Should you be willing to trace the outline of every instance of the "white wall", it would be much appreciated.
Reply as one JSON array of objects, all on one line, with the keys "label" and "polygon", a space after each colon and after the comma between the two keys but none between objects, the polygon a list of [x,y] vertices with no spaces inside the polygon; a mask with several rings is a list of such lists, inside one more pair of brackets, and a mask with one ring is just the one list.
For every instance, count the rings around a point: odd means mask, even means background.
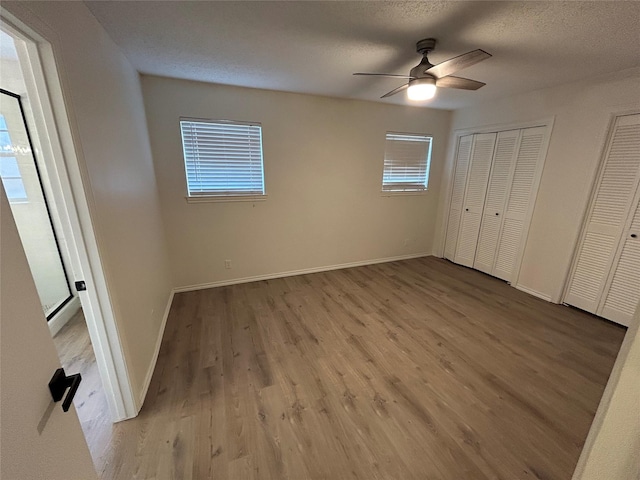
[{"label": "white wall", "polygon": [[[453,115],[452,131],[484,126],[520,123],[555,117],[555,121],[524,255],[518,284],[560,302],[565,281],[605,142],[612,114],[640,108],[640,69],[633,69],[599,78],[498,100],[482,105],[455,111]],[[441,228],[438,234],[438,251],[445,237]],[[452,159],[451,153],[448,157],[447,174],[449,178]],[[445,214],[441,208],[440,219]]]},{"label": "white wall", "polygon": [[[394,106],[375,103],[225,86],[147,76],[141,76],[150,135],[168,241],[177,285],[185,286],[413,254],[431,254],[441,175],[449,132],[450,111]],[[186,188],[179,127],[179,116],[262,122],[267,200],[258,202],[186,203]],[[386,131],[426,133],[435,136],[429,190],[425,195],[383,197],[380,193]],[[224,259],[232,260],[232,269],[224,270]]]},{"label": "white wall", "polygon": [[3,2],[2,6],[51,42],[60,74],[66,107],[70,118],[73,136],[109,293],[135,396],[139,398],[149,369],[152,365],[155,347],[160,334],[162,318],[172,285],[152,159],[150,149],[138,74],[82,2]]},{"label": "white wall", "polygon": [[574,480],[637,480],[640,476],[640,309],[639,307],[625,337],[597,412],[573,477]]}]

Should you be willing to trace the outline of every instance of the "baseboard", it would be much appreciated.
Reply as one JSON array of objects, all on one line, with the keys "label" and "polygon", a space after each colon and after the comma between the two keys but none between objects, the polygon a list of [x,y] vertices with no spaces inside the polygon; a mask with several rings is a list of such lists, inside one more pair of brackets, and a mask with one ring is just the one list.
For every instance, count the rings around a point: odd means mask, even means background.
[{"label": "baseboard", "polygon": [[157,362],[166,326],[172,303],[175,294],[175,290],[171,290],[168,301],[166,305],[157,339],[153,357],[144,381],[142,390],[136,407],[138,414],[142,407],[148,391]]},{"label": "baseboard", "polygon": [[536,291],[527,287],[520,285],[514,285],[515,288],[526,293],[546,301],[552,303],[553,303],[550,295],[544,294]]},{"label": "baseboard", "polygon": [[413,254],[391,257],[338,264],[276,273],[231,279],[179,287],[175,288],[173,292],[178,293],[198,290],[240,284],[287,277],[342,269],[390,262],[430,256],[430,252]]},{"label": "baseboard", "polygon": [[81,307],[79,297],[76,296],[67,303],[52,319],[47,322],[52,337],[56,335],[69,321],[77,312]]}]

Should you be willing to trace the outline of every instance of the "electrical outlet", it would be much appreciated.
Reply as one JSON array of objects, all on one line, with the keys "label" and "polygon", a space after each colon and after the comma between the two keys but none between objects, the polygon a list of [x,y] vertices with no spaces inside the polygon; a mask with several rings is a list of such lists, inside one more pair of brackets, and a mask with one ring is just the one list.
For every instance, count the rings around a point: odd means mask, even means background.
[{"label": "electrical outlet", "polygon": [[225,260],[224,263],[225,269],[230,269],[232,268],[232,264],[231,260]]}]

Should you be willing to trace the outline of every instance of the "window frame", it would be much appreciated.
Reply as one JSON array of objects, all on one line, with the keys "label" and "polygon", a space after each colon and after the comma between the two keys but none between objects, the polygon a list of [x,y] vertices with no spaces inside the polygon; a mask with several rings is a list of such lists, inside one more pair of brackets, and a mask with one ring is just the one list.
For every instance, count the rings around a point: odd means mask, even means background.
[{"label": "window frame", "polygon": [[[381,196],[412,195],[423,195],[428,192],[430,175],[431,160],[434,140],[433,134],[423,133],[391,131],[385,131],[385,146],[383,158],[383,163],[381,185]],[[387,147],[389,135],[428,138],[429,140],[429,145],[427,153],[424,184],[424,188],[385,189],[386,164],[387,156]]]},{"label": "window frame", "polygon": [[[179,116],[178,129],[179,129],[185,190],[185,198],[188,203],[229,202],[253,202],[266,200],[267,195],[264,162],[264,146],[261,122],[244,121]],[[185,147],[182,128],[182,122],[192,122],[259,127],[260,135],[260,150],[262,185],[262,194],[250,193],[245,194],[241,193],[231,193],[224,194],[211,192],[197,195],[193,195],[190,190],[187,169],[187,158],[185,154]]]}]

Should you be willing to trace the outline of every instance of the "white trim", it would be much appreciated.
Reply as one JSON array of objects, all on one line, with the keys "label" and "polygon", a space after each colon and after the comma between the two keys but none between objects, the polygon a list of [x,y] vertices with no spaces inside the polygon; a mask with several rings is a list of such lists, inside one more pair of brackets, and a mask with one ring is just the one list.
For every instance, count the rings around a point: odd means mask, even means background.
[{"label": "white trim", "polygon": [[[138,412],[116,323],[91,216],[90,203],[93,199],[85,193],[84,183],[88,183],[79,161],[83,154],[72,106],[65,95],[64,85],[64,65],[56,55],[55,43],[58,39],[56,33],[40,20],[23,4],[11,3],[11,13],[4,6],[0,7],[0,14],[4,27],[17,37],[27,43],[28,66],[31,70],[24,80],[32,87],[30,91],[31,103],[39,134],[48,136],[50,151],[44,156],[55,202],[62,208],[58,208],[70,257],[74,279],[86,281],[87,289],[79,294],[112,420],[119,421],[134,417]],[[28,26],[20,17],[29,21]]]},{"label": "white trim", "polygon": [[390,257],[338,264],[283,272],[231,279],[199,284],[178,287],[173,290],[174,293],[178,293],[218,287],[252,282],[315,273],[376,264],[431,256],[431,253],[421,253]]},{"label": "white trim", "polygon": [[48,326],[52,337],[56,335],[69,321],[78,311],[81,307],[80,301],[78,297],[74,296],[52,319],[48,321]]},{"label": "white trim", "polygon": [[151,363],[149,366],[142,388],[140,395],[138,399],[137,410],[139,411],[142,407],[150,385],[157,362],[168,318],[176,291],[175,289],[170,292],[169,298],[164,313]]},{"label": "white trim", "polygon": [[523,292],[551,303],[555,303],[556,302],[552,302],[551,296],[542,293],[532,289],[524,286],[520,284],[515,284],[517,285],[511,285],[513,286],[517,289]]},{"label": "white trim", "polygon": [[504,131],[525,129],[553,125],[555,118],[555,114],[538,120],[523,122],[511,122],[504,124],[492,124],[483,126],[462,128],[453,131],[454,135],[463,136],[473,134],[492,133],[496,133]]}]

